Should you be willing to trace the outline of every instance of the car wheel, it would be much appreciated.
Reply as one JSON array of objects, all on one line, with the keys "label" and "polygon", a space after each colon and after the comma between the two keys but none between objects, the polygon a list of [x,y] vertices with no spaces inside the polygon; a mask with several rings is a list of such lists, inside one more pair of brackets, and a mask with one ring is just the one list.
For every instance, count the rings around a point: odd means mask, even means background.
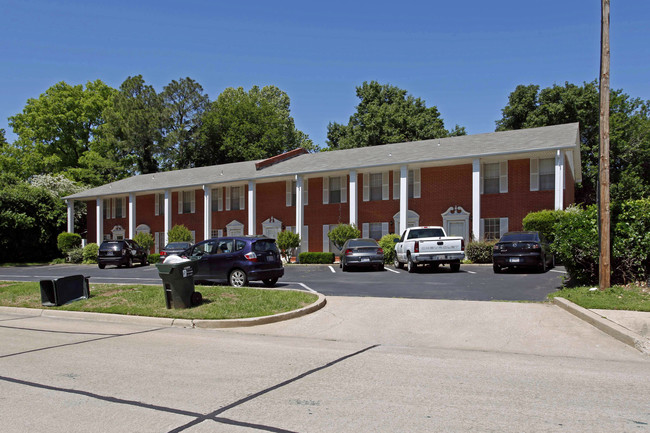
[{"label": "car wheel", "polygon": [[542,257],[541,260],[540,267],[540,271],[541,273],[545,273],[547,270],[547,266],[546,257]]},{"label": "car wheel", "polygon": [[398,259],[396,255],[393,262],[393,264],[395,268],[403,269],[404,266]]},{"label": "car wheel", "polygon": [[131,268],[133,267],[133,260],[130,256],[127,261],[126,267]]},{"label": "car wheel", "polygon": [[451,262],[450,267],[451,272],[459,272],[460,268],[460,263],[452,263]]},{"label": "car wheel", "polygon": [[555,258],[553,254],[551,257],[551,263],[550,267],[553,268],[555,268]]},{"label": "car wheel", "polygon": [[105,264],[98,264],[99,269],[103,269],[105,268]]},{"label": "car wheel", "polygon": [[234,269],[229,276],[229,282],[231,286],[238,287],[242,287],[248,285],[248,280],[246,272],[240,269]]},{"label": "car wheel", "polygon": [[349,270],[349,266],[348,266],[342,262],[341,263],[341,268],[343,272],[345,272]]},{"label": "car wheel", "polygon": [[417,265],[413,262],[410,255],[408,256],[407,257],[407,269],[409,273],[414,273]]},{"label": "car wheel", "polygon": [[493,264],[493,269],[494,273],[500,273],[501,271],[501,267],[499,265],[495,264]]},{"label": "car wheel", "polygon": [[142,266],[148,266],[149,264],[148,260],[148,256],[145,256],[141,262],[142,264]]},{"label": "car wheel", "polygon": [[265,286],[269,287],[273,287],[277,283],[278,279],[276,276],[275,278],[271,278],[263,279],[262,281]]},{"label": "car wheel", "polygon": [[202,294],[199,292],[193,292],[191,295],[190,299],[192,307],[193,306],[197,306],[202,304]]}]

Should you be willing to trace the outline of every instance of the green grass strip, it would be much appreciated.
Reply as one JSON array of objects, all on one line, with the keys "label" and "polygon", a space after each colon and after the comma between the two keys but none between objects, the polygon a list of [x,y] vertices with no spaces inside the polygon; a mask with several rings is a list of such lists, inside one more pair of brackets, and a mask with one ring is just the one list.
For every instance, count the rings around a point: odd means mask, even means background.
[{"label": "green grass strip", "polygon": [[589,309],[625,310],[638,311],[650,311],[650,290],[646,287],[630,285],[625,287],[619,286],[612,287],[603,291],[597,290],[592,290],[588,287],[565,288],[547,295],[551,298],[558,296],[566,299],[582,307]]}]

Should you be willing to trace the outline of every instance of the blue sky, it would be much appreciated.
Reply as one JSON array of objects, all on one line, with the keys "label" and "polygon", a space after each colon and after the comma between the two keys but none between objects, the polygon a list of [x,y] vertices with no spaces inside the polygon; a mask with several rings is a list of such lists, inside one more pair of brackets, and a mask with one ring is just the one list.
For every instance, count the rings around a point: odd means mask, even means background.
[{"label": "blue sky", "polygon": [[[325,145],[328,122],[346,123],[358,102],[354,87],[371,80],[395,85],[426,101],[427,106],[437,106],[448,129],[459,123],[471,134],[492,132],[510,93],[519,84],[539,84],[542,88],[567,81],[578,84],[598,78],[600,49],[600,0],[495,1],[431,1],[369,2],[337,1],[317,2],[295,1],[121,1],[0,0],[0,127],[6,130],[9,141],[15,138],[6,118],[22,111],[28,98],[35,98],[59,80],[78,85],[99,79],[116,88],[129,76],[140,74],[159,91],[172,80],[189,76],[200,83],[213,101],[227,87],[275,85],[289,94],[296,127],[309,135],[317,145]],[[612,1],[611,22],[611,85],[635,97],[650,100],[650,1],[644,0]]]}]

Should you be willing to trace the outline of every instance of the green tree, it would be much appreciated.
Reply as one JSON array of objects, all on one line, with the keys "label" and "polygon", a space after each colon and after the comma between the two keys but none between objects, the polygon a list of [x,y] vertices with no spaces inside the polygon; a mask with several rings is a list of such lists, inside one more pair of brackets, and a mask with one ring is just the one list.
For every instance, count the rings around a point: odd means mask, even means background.
[{"label": "green tree", "polygon": [[193,155],[195,166],[203,166],[267,158],[291,150],[301,147],[311,150],[316,150],[307,135],[295,128],[294,120],[290,114],[290,100],[288,95],[275,86],[266,86],[261,88],[254,86],[247,92],[242,87],[225,89],[202,116],[198,143]]},{"label": "green tree", "polygon": [[286,230],[279,233],[276,241],[277,245],[285,259],[289,261],[290,256],[293,255],[294,250],[300,246],[301,241],[299,235],[295,233]]},{"label": "green tree", "polygon": [[328,233],[328,237],[336,247],[340,250],[346,241],[350,239],[361,238],[361,231],[354,225],[344,224],[340,224]]},{"label": "green tree", "polygon": [[[563,87],[556,85],[540,90],[538,85],[520,85],[510,94],[508,103],[502,111],[502,118],[496,121],[496,131],[529,128],[575,122],[580,122],[580,136],[583,183],[577,187],[576,202],[594,203],[596,198],[599,158],[599,91],[597,82],[593,81],[580,86],[566,82]],[[646,197],[650,192],[650,131],[649,102],[636,98],[632,98],[621,90],[612,90],[610,94],[610,170],[611,196],[613,201]]]},{"label": "green tree", "polygon": [[193,242],[192,235],[190,231],[186,226],[182,225],[174,225],[168,232],[168,242]]},{"label": "green tree", "polygon": [[404,90],[388,84],[382,85],[374,81],[366,82],[356,88],[356,94],[360,101],[356,108],[356,112],[351,116],[347,125],[339,124],[335,122],[328,125],[327,144],[331,150],[370,146],[453,136],[466,134],[464,127],[456,126],[451,132],[445,129],[443,121],[438,110],[435,106],[427,108],[424,101],[409,94]]},{"label": "green tree", "polygon": [[[99,136],[99,130],[105,122],[103,112],[111,103],[115,90],[100,81],[87,82],[85,89],[82,85],[73,86],[61,81],[51,87],[37,99],[29,99],[22,112],[9,118],[9,123],[19,138],[10,146],[3,146],[3,159],[9,158],[13,164],[4,163],[3,168],[14,169],[16,174],[25,179],[33,174],[52,173],[66,173],[75,180],[82,180],[86,177],[95,178],[94,170],[84,165],[83,158],[86,153],[91,151]],[[104,181],[100,178],[95,184]]]},{"label": "green tree", "polygon": [[189,77],[179,79],[179,81],[173,80],[163,89],[162,95],[167,119],[164,156],[160,166],[164,169],[180,169],[194,166],[193,153],[202,115],[210,105],[208,95],[203,93],[203,87]]},{"label": "green tree", "polygon": [[158,159],[163,151],[163,130],[165,123],[165,118],[163,98],[158,94],[152,86],[146,84],[141,75],[129,77],[121,84],[119,92],[115,94],[112,106],[106,110],[106,126],[102,129],[106,139],[105,147],[115,149],[117,159],[123,161],[125,169],[131,174],[144,174],[157,172],[159,167]]},{"label": "green tree", "polygon": [[144,248],[148,253],[155,244],[155,241],[153,237],[150,233],[142,232],[140,232],[135,235],[133,240],[139,245]]}]

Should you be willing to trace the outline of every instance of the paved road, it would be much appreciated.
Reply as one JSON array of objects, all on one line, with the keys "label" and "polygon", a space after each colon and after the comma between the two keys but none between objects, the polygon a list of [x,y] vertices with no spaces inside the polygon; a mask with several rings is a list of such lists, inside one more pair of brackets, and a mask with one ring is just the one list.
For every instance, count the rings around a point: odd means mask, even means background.
[{"label": "paved road", "polygon": [[551,304],[398,299],[362,297],[329,297],[327,307],[299,319],[257,327],[228,330],[188,329],[22,316],[0,313],[0,424],[6,433],[54,431],[79,432],[397,432],[467,431],[522,432],[641,432],[650,428],[650,359]]},{"label": "paved road", "polygon": [[[561,266],[545,273],[509,272],[494,275],[491,266],[479,265],[462,265],[460,273],[451,273],[446,266],[434,271],[427,268],[421,268],[414,274],[388,267],[382,272],[359,270],[348,272],[342,272],[337,265],[331,266],[320,265],[308,266],[290,266],[285,267],[285,277],[279,281],[278,287],[293,287],[300,288],[302,284],[325,295],[338,296],[357,296],[413,298],[423,299],[488,300],[532,301],[543,301],[549,293],[561,286],[564,270]],[[90,265],[58,265],[54,266],[41,266],[0,268],[0,279],[31,281],[55,278],[66,275],[83,274],[91,277],[91,283],[128,283],[159,284],[160,280],[155,266],[124,268],[109,267],[102,270]]]}]

